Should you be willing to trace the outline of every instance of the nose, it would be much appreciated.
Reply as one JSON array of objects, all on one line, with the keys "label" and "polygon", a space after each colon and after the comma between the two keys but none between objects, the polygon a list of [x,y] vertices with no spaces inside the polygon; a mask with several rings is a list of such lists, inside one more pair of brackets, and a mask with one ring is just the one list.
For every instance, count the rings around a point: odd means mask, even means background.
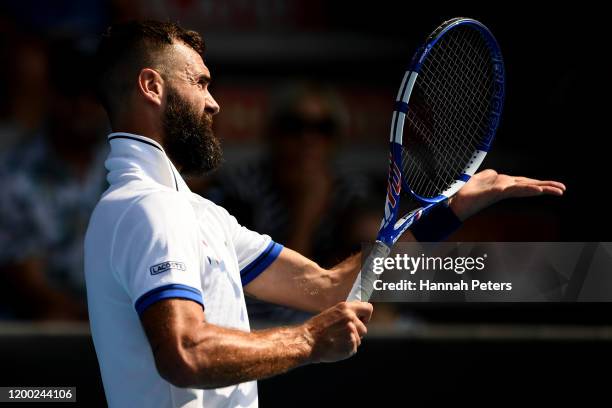
[{"label": "nose", "polygon": [[206,105],[205,110],[209,113],[213,115],[215,115],[220,112],[220,107],[212,95],[209,94],[207,99],[206,101]]}]

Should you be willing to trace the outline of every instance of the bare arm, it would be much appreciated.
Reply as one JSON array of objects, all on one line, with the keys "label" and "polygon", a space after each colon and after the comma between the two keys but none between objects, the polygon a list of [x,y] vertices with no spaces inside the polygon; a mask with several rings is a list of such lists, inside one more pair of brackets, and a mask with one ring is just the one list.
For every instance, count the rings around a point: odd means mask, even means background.
[{"label": "bare arm", "polygon": [[[245,287],[245,292],[249,295],[258,299],[310,312],[319,312],[346,299],[361,268],[361,252],[351,256],[330,269],[326,269],[295,251],[284,247],[276,260],[260,275]],[[408,230],[402,237],[402,241],[415,241],[413,236]]]},{"label": "bare arm", "polygon": [[[270,302],[312,312],[317,312],[345,299],[349,292],[360,268],[361,254],[353,255],[331,269],[325,269],[295,251],[285,248],[276,260],[264,272],[245,287],[245,292],[251,296]],[[544,181],[527,178],[504,175],[489,169],[475,174],[450,202],[450,207],[457,217],[462,221],[484,208],[502,199],[516,197],[526,197],[546,194],[561,195],[566,191],[564,184],[554,181]],[[406,231],[399,240],[403,242],[416,242],[414,235],[410,231]]]},{"label": "bare arm", "polygon": [[349,357],[356,352],[362,337],[367,331],[365,325],[370,319],[372,307],[369,303],[359,302],[341,303],[314,317],[302,325],[250,332],[224,328],[206,322],[202,307],[195,302],[179,299],[170,299],[157,302],[148,308],[140,318],[150,343],[159,373],[166,380],[179,387],[206,388],[216,388],[277,375],[304,364],[319,362],[335,361]]},{"label": "bare arm", "polygon": [[283,248],[277,259],[260,275],[244,288],[248,295],[265,301],[290,307],[310,312],[319,312],[345,299],[358,273],[362,254],[353,255],[331,269],[324,269],[314,262],[289,248]]}]

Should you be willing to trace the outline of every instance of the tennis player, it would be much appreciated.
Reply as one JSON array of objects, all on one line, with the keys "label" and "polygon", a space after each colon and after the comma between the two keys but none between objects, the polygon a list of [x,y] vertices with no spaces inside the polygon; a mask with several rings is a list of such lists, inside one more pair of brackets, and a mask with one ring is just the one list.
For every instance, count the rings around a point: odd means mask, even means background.
[{"label": "tennis player", "polygon": [[[108,404],[112,407],[257,407],[256,380],[280,374],[300,365],[345,359],[356,353],[372,313],[371,303],[344,301],[359,271],[359,254],[328,270],[263,235],[245,229],[226,210],[190,192],[181,175],[201,174],[218,166],[222,150],[211,129],[213,116],[221,110],[209,90],[212,75],[204,62],[204,42],[196,32],[187,31],[173,24],[148,21],[126,23],[109,28],[99,47],[100,95],[114,131],[108,138],[111,148],[106,164],[110,185],[93,212],[85,239],[85,266],[90,323]],[[445,216],[458,221],[504,197],[563,193],[563,184],[499,175],[489,170],[474,176],[451,204]],[[300,325],[250,332],[244,295],[319,314]]]}]

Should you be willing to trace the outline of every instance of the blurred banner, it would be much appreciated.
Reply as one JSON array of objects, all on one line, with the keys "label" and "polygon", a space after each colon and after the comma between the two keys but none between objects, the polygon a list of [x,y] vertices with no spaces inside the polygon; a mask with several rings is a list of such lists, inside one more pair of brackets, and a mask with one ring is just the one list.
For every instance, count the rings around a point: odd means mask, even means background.
[{"label": "blurred banner", "polygon": [[[377,258],[374,263],[373,271],[377,276],[371,301],[378,302],[612,302],[612,242],[502,242],[458,243],[399,243],[388,258]],[[364,253],[369,253],[369,248],[364,246]]]}]

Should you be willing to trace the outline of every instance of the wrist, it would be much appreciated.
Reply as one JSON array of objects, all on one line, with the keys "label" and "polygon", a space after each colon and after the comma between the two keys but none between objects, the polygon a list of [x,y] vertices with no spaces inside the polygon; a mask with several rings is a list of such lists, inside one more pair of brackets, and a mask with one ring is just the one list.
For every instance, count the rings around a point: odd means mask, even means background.
[{"label": "wrist", "polygon": [[297,327],[297,334],[301,344],[303,345],[303,358],[304,364],[308,364],[317,363],[318,361],[314,353],[316,341],[314,331],[309,320],[307,322]]},{"label": "wrist", "polygon": [[450,202],[439,204],[428,213],[415,222],[410,228],[414,238],[420,242],[437,242],[445,240],[461,226],[463,221],[453,209]]},{"label": "wrist", "polygon": [[449,199],[447,204],[449,208],[458,219],[462,222],[464,221],[472,215],[468,213],[467,209],[463,205],[462,201],[460,197],[454,196]]}]

